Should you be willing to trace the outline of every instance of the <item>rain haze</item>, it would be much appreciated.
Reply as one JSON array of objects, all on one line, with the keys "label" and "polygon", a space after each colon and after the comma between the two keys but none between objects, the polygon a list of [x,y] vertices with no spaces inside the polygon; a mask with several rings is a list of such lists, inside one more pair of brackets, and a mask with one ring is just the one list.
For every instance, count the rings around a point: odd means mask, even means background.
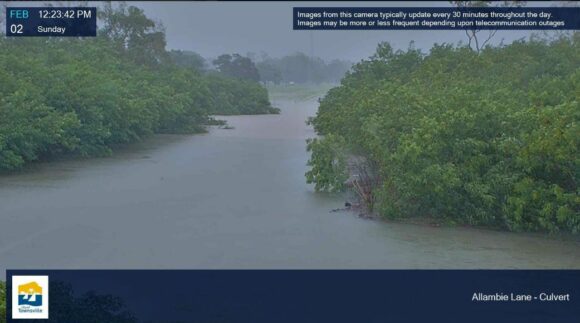
[{"label": "rain haze", "polygon": [[[522,322],[556,319],[561,311],[580,318],[580,171],[580,1],[481,1],[495,8],[454,8],[470,1],[134,1],[0,1],[0,321],[14,313],[50,315],[50,322],[374,322],[406,319],[416,313],[426,317],[417,321]],[[366,27],[422,28],[427,26],[472,28],[463,30],[339,30]],[[318,18],[344,20],[339,24],[315,24]],[[358,15],[370,8],[379,8],[380,14]],[[334,30],[293,30],[331,26]],[[461,312],[472,311],[472,317],[460,319]],[[482,26],[517,30],[481,30]],[[406,16],[397,13],[411,6]],[[344,22],[350,15],[359,22]]]},{"label": "rain haze", "polygon": [[[134,4],[144,9],[147,15],[162,21],[167,31],[168,48],[195,51],[206,57],[214,57],[224,53],[237,52],[243,54],[250,52],[258,54],[264,52],[275,57],[283,56],[298,51],[328,59],[341,59],[355,61],[371,56],[379,42],[388,41],[396,48],[406,49],[410,41],[414,41],[416,47],[427,50],[435,43],[455,43],[467,40],[464,31],[341,31],[333,30],[305,31],[292,29],[292,7],[405,7],[414,6],[421,7],[450,6],[449,2],[440,2],[273,2],[170,2],[166,3],[156,2],[139,2]],[[529,31],[499,31],[493,39],[496,44],[502,40],[506,43],[531,35]],[[554,4],[537,2],[530,5],[537,6],[549,6]]]},{"label": "rain haze", "polygon": [[[259,56],[264,53],[272,57],[279,57],[298,52],[327,59],[340,59],[355,62],[368,57],[373,54],[378,43],[387,41],[396,49],[406,49],[413,40],[416,47],[426,51],[435,43],[456,43],[467,40],[464,31],[354,31],[320,30],[316,31],[292,30],[292,7],[407,7],[411,6],[422,7],[451,6],[448,1],[432,2],[304,2],[299,1],[253,2],[238,1],[224,2],[150,1],[152,2],[131,2],[127,4],[142,8],[147,16],[163,24],[166,30],[167,48],[194,51],[207,58],[214,58],[225,53],[255,54]],[[499,31],[490,42],[492,44],[507,43],[530,36],[530,31]],[[534,7],[555,6],[553,2],[535,2],[527,4]],[[59,2],[66,6],[68,2]]]}]

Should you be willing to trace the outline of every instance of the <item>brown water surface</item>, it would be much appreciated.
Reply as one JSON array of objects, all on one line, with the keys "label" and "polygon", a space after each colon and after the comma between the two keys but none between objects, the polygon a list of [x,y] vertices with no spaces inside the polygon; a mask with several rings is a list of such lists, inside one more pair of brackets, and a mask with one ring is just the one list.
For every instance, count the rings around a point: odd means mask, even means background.
[{"label": "brown water surface", "polygon": [[315,114],[316,100],[298,101],[287,100],[275,103],[283,110],[280,115],[224,117],[235,130],[213,129],[207,134],[186,136],[158,136],[115,153],[113,157],[87,160],[73,160],[39,164],[24,172],[0,177],[0,279],[6,268],[350,268],[580,268],[580,243],[546,238],[536,235],[461,228],[443,228],[365,220],[345,212],[330,213],[330,209],[342,207],[343,197],[315,193],[304,177],[308,155],[305,149],[305,139],[315,135],[304,119]]}]

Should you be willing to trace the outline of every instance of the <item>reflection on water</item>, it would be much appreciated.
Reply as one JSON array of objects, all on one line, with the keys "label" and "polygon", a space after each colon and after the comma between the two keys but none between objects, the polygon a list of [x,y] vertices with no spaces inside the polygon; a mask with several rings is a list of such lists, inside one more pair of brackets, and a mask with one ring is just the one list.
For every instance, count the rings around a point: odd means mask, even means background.
[{"label": "reflection on water", "polygon": [[580,243],[547,239],[533,235],[460,228],[441,228],[363,220],[348,213],[330,213],[331,209],[340,207],[344,201],[340,196],[314,193],[312,187],[305,183],[306,160],[305,139],[314,135],[304,120],[315,113],[316,101],[297,102],[278,102],[282,115],[224,117],[235,129],[229,130],[213,128],[208,134],[189,136],[158,136],[117,153],[112,157],[41,164],[24,173],[0,176],[0,271],[9,268],[580,268]]}]

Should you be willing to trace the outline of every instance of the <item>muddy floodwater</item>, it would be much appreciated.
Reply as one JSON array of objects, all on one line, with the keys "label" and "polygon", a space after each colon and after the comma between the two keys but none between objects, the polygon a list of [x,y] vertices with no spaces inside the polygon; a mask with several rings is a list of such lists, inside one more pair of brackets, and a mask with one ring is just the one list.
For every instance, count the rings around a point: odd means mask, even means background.
[{"label": "muddy floodwater", "polygon": [[235,130],[213,128],[208,134],[184,136],[160,135],[117,152],[112,157],[83,160],[60,161],[35,165],[21,173],[0,176],[0,277],[4,277],[6,268],[60,268],[67,269],[92,268],[383,268],[580,268],[580,242],[564,241],[536,235],[463,228],[444,228],[366,220],[347,212],[328,212],[343,205],[345,197],[315,193],[304,177],[308,155],[305,149],[305,139],[315,135],[304,120],[316,113],[316,100],[299,101],[287,100],[274,103],[283,110],[280,115],[224,117]]}]

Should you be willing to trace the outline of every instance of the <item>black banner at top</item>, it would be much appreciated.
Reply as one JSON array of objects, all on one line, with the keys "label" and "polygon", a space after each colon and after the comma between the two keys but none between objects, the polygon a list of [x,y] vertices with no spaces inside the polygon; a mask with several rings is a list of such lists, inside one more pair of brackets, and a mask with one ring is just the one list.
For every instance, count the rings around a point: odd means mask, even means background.
[{"label": "black banner at top", "polygon": [[473,7],[458,8],[444,7],[431,8],[419,7],[415,8],[411,7],[295,7],[293,11],[293,29],[298,30],[474,30],[580,30],[580,8],[574,7]]}]

